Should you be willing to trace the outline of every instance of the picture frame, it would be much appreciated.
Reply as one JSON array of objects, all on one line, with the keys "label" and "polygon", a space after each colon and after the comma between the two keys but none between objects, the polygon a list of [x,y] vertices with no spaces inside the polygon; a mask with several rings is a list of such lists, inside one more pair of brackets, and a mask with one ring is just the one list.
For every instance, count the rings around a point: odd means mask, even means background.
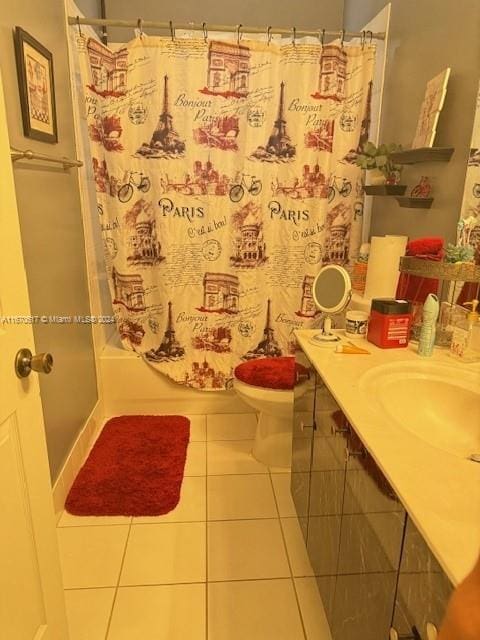
[{"label": "picture frame", "polygon": [[414,138],[412,144],[412,148],[417,148],[432,147],[434,143],[439,116],[443,106],[446,94],[448,82],[450,76],[451,68],[446,68],[427,83],[425,94],[421,107]]},{"label": "picture frame", "polygon": [[48,143],[57,143],[58,140],[52,53],[28,33],[17,25],[14,32],[14,42],[24,134],[26,137]]}]

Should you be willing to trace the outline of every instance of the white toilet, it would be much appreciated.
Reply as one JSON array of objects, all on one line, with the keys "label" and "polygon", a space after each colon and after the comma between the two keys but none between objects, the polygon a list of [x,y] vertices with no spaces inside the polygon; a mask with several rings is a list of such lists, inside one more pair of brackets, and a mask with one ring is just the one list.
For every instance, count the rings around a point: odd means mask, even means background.
[{"label": "white toilet", "polygon": [[[293,404],[294,398],[293,381],[295,377],[295,366],[293,358],[277,357],[279,358],[264,358],[239,365],[235,370],[233,387],[242,399],[258,412],[258,423],[252,453],[257,460],[268,466],[277,467],[290,467],[292,451]],[[291,388],[270,388],[271,381],[267,374],[262,380],[262,371],[256,371],[254,376],[255,384],[251,384],[241,379],[246,377],[243,372],[247,366],[267,365],[270,369],[285,366],[285,360],[289,360],[288,368],[292,370],[281,377],[280,384],[285,384],[286,378],[291,377]],[[307,379],[295,385],[295,397],[298,398],[308,390],[308,373]]]}]

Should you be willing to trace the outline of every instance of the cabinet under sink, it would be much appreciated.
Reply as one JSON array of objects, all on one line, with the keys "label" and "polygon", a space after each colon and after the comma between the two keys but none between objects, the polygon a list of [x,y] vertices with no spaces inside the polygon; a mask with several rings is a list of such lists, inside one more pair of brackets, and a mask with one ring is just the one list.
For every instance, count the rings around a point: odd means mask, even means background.
[{"label": "cabinet under sink", "polygon": [[291,490],[303,536],[329,624],[333,640],[386,640],[398,633],[398,637],[427,640],[427,623],[439,627],[452,586],[433,556],[382,472],[364,446],[323,381],[302,351],[297,351],[297,361],[310,369],[309,389],[305,395],[295,398],[292,449]]}]

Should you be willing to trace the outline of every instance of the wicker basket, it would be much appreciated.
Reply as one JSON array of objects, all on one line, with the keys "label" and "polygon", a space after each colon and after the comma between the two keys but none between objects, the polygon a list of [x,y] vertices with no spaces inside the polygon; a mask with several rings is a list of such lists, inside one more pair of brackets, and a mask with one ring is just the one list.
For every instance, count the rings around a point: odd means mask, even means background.
[{"label": "wicker basket", "polygon": [[406,256],[400,258],[399,270],[404,273],[425,278],[437,279],[447,281],[480,282],[480,266],[470,263],[451,263],[429,260]]}]

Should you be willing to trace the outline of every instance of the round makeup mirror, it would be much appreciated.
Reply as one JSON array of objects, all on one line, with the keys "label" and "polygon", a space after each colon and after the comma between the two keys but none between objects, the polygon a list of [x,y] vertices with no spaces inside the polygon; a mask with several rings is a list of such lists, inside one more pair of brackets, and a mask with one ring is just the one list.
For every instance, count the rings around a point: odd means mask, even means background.
[{"label": "round makeup mirror", "polygon": [[320,270],[314,281],[312,290],[314,301],[318,309],[326,314],[324,319],[322,333],[315,335],[312,339],[317,343],[325,343],[325,344],[338,342],[341,339],[331,331],[331,315],[338,313],[344,310],[351,298],[351,281],[348,272],[342,267],[338,265],[327,265]]}]

